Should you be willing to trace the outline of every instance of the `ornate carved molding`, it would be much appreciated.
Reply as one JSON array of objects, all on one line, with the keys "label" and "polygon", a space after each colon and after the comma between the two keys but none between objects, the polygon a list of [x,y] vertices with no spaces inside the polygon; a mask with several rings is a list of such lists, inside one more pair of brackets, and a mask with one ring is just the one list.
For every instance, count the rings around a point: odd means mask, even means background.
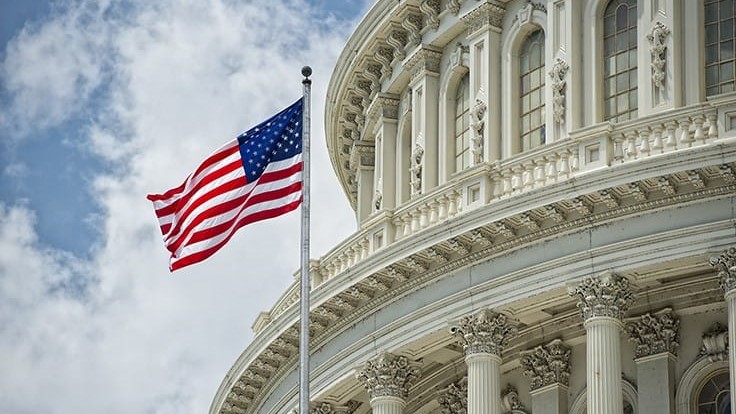
[{"label": "ornate carved molding", "polygon": [[467,393],[468,395],[467,376],[457,382],[451,384],[439,393],[437,400],[441,407],[442,414],[467,414]]},{"label": "ornate carved molding", "polygon": [[728,359],[728,349],[729,345],[728,340],[728,329],[717,322],[708,332],[704,333],[702,338],[703,344],[701,347],[699,355],[708,357],[712,362],[719,361],[724,361]]},{"label": "ornate carved molding", "polygon": [[480,99],[476,99],[476,104],[470,109],[470,125],[473,131],[473,136],[471,142],[471,152],[473,156],[473,161],[475,165],[480,164],[483,160],[483,149],[484,135],[485,115],[487,108],[486,103]]},{"label": "ornate carved molding", "polygon": [[714,267],[718,274],[720,284],[725,293],[729,293],[736,288],[736,247],[732,247],[720,254],[720,255],[711,257],[709,261],[711,266]]},{"label": "ornate carved molding", "polygon": [[399,356],[388,353],[382,353],[377,357],[366,362],[363,368],[355,377],[362,382],[364,386],[367,390],[371,399],[379,397],[388,396],[400,398],[406,400],[409,392],[409,388],[420,378],[421,372],[417,364],[411,363],[406,356]]},{"label": "ornate carved molding", "polygon": [[460,10],[461,4],[465,2],[465,0],[448,0],[447,5],[446,3],[446,8],[451,14],[456,16],[459,12]]},{"label": "ornate carved molding", "polygon": [[626,328],[630,337],[630,341],[635,344],[635,357],[639,358],[666,352],[676,355],[677,348],[679,345],[679,331],[680,321],[671,309],[667,308],[659,311],[653,314],[648,313],[640,316],[637,320],[627,323]]},{"label": "ornate carved molding", "polygon": [[316,407],[315,407],[310,410],[310,414],[348,414],[353,413],[354,407],[352,411],[350,406],[334,406],[334,408],[332,404],[325,402],[320,403],[316,403]]},{"label": "ornate carved molding", "polygon": [[474,33],[484,27],[489,25],[500,29],[502,24],[502,20],[506,11],[505,6],[500,2],[493,0],[485,0],[482,4],[463,16],[461,19],[468,29],[468,34]]},{"label": "ornate carved molding", "polygon": [[521,363],[524,370],[524,375],[530,379],[530,390],[532,391],[548,385],[558,383],[567,386],[569,385],[570,369],[570,349],[561,339],[556,339],[551,342],[542,346],[538,346],[532,350],[523,352],[521,358]]},{"label": "ornate carved molding", "polygon": [[527,5],[523,7],[518,11],[514,17],[514,23],[518,22],[522,26],[526,24],[531,23],[532,13],[536,10],[546,14],[547,12],[546,6],[540,3],[535,3],[530,0],[528,0]]},{"label": "ornate carved molding", "polygon": [[609,317],[622,319],[635,299],[628,280],[612,272],[607,272],[594,276],[585,277],[578,286],[569,291],[570,296],[578,297],[578,301],[577,305],[581,312],[581,316],[585,320],[595,317]]},{"label": "ornate carved molding", "polygon": [[421,40],[422,18],[420,14],[410,12],[405,15],[401,23],[402,27],[406,30],[407,36],[407,42],[405,43],[404,50],[408,52],[421,44]]},{"label": "ornate carved molding", "polygon": [[398,98],[393,95],[385,93],[383,93],[376,96],[368,110],[368,117],[375,120],[382,118],[397,120],[399,116],[399,108],[400,102]]},{"label": "ornate carved molding", "polygon": [[412,75],[411,76],[413,80],[418,76],[428,72],[431,73],[438,74],[440,70],[440,63],[442,55],[441,51],[426,47],[422,47],[415,52],[412,56],[410,56],[405,66],[407,69],[411,70]]},{"label": "ornate carved molding", "polygon": [[408,40],[408,35],[406,30],[397,26],[392,27],[386,40],[387,44],[393,49],[393,58],[391,64],[392,66],[403,60],[406,56],[405,52],[405,48],[407,44]]},{"label": "ornate carved molding", "polygon": [[502,406],[504,414],[523,414],[527,413],[526,409],[519,399],[518,392],[516,388],[510,384],[506,384],[508,385],[503,389],[501,393]]},{"label": "ornate carved molding", "polygon": [[423,15],[424,15],[426,24],[425,23],[426,28],[436,31],[439,27],[440,23],[439,15],[441,11],[441,5],[439,0],[421,0],[419,7]]},{"label": "ornate carved molding", "polygon": [[450,333],[458,338],[458,342],[462,345],[466,355],[478,353],[486,353],[496,355],[500,357],[505,347],[510,339],[517,334],[518,330],[516,326],[510,322],[506,315],[485,308],[469,316],[464,317],[457,322],[457,325],[450,328]]},{"label": "ornate carved molding", "polygon": [[564,123],[565,119],[566,82],[566,75],[569,68],[566,62],[561,59],[557,58],[549,74],[551,81],[551,86],[553,94],[553,116],[555,121],[559,123]]},{"label": "ornate carved molding", "polygon": [[450,55],[449,64],[450,68],[456,68],[460,66],[465,66],[465,58],[469,53],[469,46],[460,44],[458,41],[455,51]]},{"label": "ornate carved molding", "polygon": [[350,168],[354,170],[360,167],[373,167],[375,163],[375,148],[373,142],[365,141],[355,141],[351,149],[350,158]]},{"label": "ornate carved molding", "polygon": [[412,197],[418,196],[422,190],[422,175],[424,151],[423,144],[423,138],[420,134],[416,141],[414,148],[411,154],[410,180],[411,194]]},{"label": "ornate carved molding", "polygon": [[662,88],[666,77],[665,71],[666,59],[666,51],[667,47],[666,42],[666,38],[672,32],[662,23],[657,21],[646,36],[649,42],[649,48],[651,56],[652,81],[657,88]]}]

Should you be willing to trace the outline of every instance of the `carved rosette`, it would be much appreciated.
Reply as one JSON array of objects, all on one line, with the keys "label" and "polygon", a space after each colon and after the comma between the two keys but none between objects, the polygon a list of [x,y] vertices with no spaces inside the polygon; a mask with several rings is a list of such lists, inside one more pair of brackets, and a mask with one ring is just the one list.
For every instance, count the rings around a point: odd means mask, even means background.
[{"label": "carved rosette", "polygon": [[485,121],[485,115],[487,108],[487,104],[480,99],[476,99],[476,103],[470,111],[470,125],[473,131],[473,136],[471,142],[471,152],[473,155],[474,164],[480,164],[483,159],[483,133]]},{"label": "carved rosette", "polygon": [[635,352],[636,358],[639,358],[666,352],[676,355],[676,351],[679,344],[679,331],[680,321],[671,309],[664,309],[652,315],[648,313],[643,315],[635,321],[627,323],[626,328],[630,337],[630,341],[635,344]]},{"label": "carved rosette", "polygon": [[549,74],[551,81],[551,86],[553,94],[553,116],[555,121],[559,123],[564,123],[565,117],[566,84],[566,75],[569,68],[566,62],[558,58],[557,58]]},{"label": "carved rosette", "polygon": [[444,414],[467,414],[467,399],[468,391],[467,378],[464,378],[456,383],[452,383],[439,394],[438,401],[441,407],[441,412]]},{"label": "carved rosette", "polygon": [[532,391],[545,386],[558,383],[567,386],[569,385],[570,369],[570,349],[561,339],[556,339],[551,342],[543,346],[538,346],[532,350],[522,353],[521,362],[524,371],[524,375],[530,379],[530,390]]},{"label": "carved rosette", "polygon": [[381,397],[396,397],[406,400],[409,392],[409,388],[420,378],[421,372],[418,366],[410,362],[407,357],[394,355],[389,353],[383,353],[375,358],[366,362],[362,370],[357,374],[356,378],[363,383],[368,392],[371,399]]},{"label": "carved rosette", "polygon": [[347,414],[352,413],[351,407],[345,406],[334,406],[334,408],[331,404],[324,402],[318,403],[316,407],[310,410],[310,414]]},{"label": "carved rosette", "polygon": [[736,248],[732,247],[727,250],[720,255],[711,257],[710,260],[710,265],[715,268],[718,273],[718,276],[720,280],[720,284],[725,293],[727,294],[736,288]]},{"label": "carved rosette", "polygon": [[510,339],[517,334],[517,327],[509,321],[507,316],[503,314],[497,313],[489,309],[482,309],[472,315],[464,317],[458,321],[457,325],[450,328],[450,333],[458,338],[458,340],[462,345],[466,355],[480,353],[484,353],[496,355],[500,357],[505,347]]},{"label": "carved rosette", "polygon": [[648,38],[651,57],[652,80],[655,86],[659,88],[663,87],[663,85],[666,75],[665,76],[666,54],[666,38],[672,32],[665,25],[658,21],[654,25],[646,37]]},{"label": "carved rosette", "polygon": [[614,273],[607,272],[601,275],[595,276],[590,276],[583,279],[580,284],[569,292],[570,296],[578,297],[578,301],[577,305],[581,312],[581,316],[585,320],[595,317],[611,317],[621,320],[633,302],[635,297],[630,287],[628,280]]},{"label": "carved rosette", "polygon": [[499,2],[492,0],[487,0],[461,18],[468,29],[468,34],[472,34],[486,26],[490,25],[499,28],[502,26],[502,20],[506,11],[505,7]]}]

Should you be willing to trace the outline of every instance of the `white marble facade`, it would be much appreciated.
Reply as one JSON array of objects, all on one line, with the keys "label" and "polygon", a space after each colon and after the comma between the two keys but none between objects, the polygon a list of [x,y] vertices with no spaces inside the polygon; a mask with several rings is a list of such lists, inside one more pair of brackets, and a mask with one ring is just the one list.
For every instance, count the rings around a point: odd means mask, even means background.
[{"label": "white marble facade", "polygon": [[[377,0],[349,39],[333,73],[328,90],[325,127],[333,168],[356,214],[357,231],[311,265],[312,413],[451,414],[728,413],[735,384],[736,280],[736,4],[731,0]],[[290,413],[297,405],[298,284],[294,285],[252,325],[257,336],[236,361],[215,395],[209,414]]]}]

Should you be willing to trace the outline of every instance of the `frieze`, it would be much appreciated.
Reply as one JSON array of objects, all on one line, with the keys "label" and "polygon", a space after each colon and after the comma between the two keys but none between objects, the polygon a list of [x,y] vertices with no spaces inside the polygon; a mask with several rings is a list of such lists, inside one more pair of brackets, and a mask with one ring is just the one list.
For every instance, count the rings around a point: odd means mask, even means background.
[{"label": "frieze", "polygon": [[412,79],[423,74],[429,73],[438,74],[440,70],[440,62],[442,55],[441,51],[440,51],[426,47],[422,47],[409,57],[405,65],[406,68],[412,72]]},{"label": "frieze", "polygon": [[628,280],[615,273],[608,271],[598,275],[585,277],[577,287],[570,289],[569,295],[578,298],[577,306],[580,310],[582,318],[585,320],[596,317],[609,317],[618,319],[622,319],[635,299]]},{"label": "frieze", "polygon": [[468,34],[472,34],[489,25],[500,29],[502,25],[502,21],[506,11],[501,2],[490,0],[486,0],[486,1],[462,17],[461,19],[468,29]]},{"label": "frieze", "polygon": [[377,357],[366,362],[361,370],[357,373],[356,377],[364,386],[368,392],[371,399],[382,397],[396,397],[406,400],[411,386],[417,382],[421,375],[421,371],[418,364],[411,362],[406,356],[399,356],[389,353],[382,353]]},{"label": "frieze", "polygon": [[679,345],[679,333],[680,321],[671,309],[667,308],[653,314],[647,313],[632,321],[626,324],[626,329],[629,334],[630,339],[635,345],[635,356],[638,358],[663,353],[677,354],[677,348]]},{"label": "frieze", "polygon": [[464,317],[459,320],[456,325],[450,328],[450,333],[456,337],[462,346],[466,355],[470,355],[478,353],[484,353],[496,355],[500,357],[505,347],[510,339],[517,334],[518,330],[517,326],[509,320],[505,314],[500,313],[484,308],[469,316]]}]

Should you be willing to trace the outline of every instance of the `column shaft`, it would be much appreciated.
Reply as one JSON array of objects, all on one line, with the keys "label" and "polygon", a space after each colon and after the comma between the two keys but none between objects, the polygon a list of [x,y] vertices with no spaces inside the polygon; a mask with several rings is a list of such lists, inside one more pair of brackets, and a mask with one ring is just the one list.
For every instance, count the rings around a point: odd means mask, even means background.
[{"label": "column shaft", "polygon": [[402,414],[405,404],[404,400],[400,398],[396,397],[385,396],[383,397],[379,397],[373,398],[370,402],[373,414]]},{"label": "column shaft", "polygon": [[730,388],[731,396],[736,395],[736,288],[726,292],[725,299],[727,303],[728,319],[728,336],[729,344],[728,349],[730,381]]},{"label": "column shaft", "polygon": [[465,360],[468,367],[468,414],[502,414],[501,401],[501,387],[500,370],[501,358],[496,355],[484,353],[475,353],[467,356]]},{"label": "column shaft", "polygon": [[623,412],[621,380],[621,356],[620,333],[622,329],[622,324],[618,319],[610,317],[593,317],[586,320],[584,324],[587,336],[587,348],[586,352],[587,370],[587,414],[619,414]]}]

